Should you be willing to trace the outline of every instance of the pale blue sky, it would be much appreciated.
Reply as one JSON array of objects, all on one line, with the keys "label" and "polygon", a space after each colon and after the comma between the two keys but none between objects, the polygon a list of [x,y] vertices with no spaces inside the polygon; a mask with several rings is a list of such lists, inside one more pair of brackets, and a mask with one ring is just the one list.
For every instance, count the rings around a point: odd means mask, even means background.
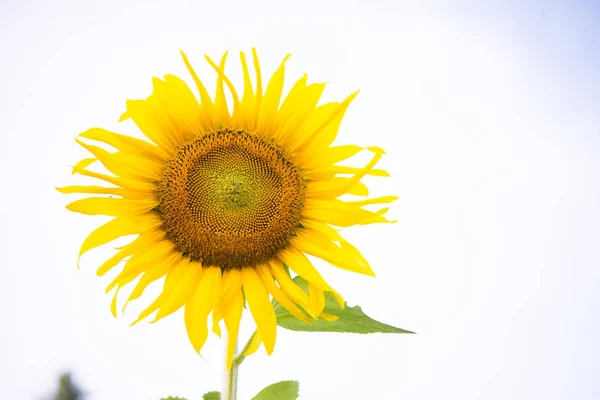
[{"label": "pale blue sky", "polygon": [[[207,390],[220,390],[223,345],[216,337],[209,340],[202,360],[188,342],[180,312],[156,324],[127,327],[143,304],[133,304],[124,317],[114,320],[109,311],[110,297],[103,292],[110,279],[97,279],[94,270],[106,252],[88,256],[79,272],[74,266],[80,242],[101,221],[65,211],[67,199],[52,188],[74,182],[68,168],[82,156],[72,137],[94,125],[129,133],[136,132],[130,125],[117,123],[126,99],[148,96],[152,77],[174,72],[189,81],[178,53],[182,47],[203,75],[213,76],[202,58],[257,47],[266,73],[271,73],[284,55],[290,52],[287,87],[305,71],[313,81],[329,81],[325,100],[338,99],[360,87],[361,92],[341,128],[340,142],[382,146],[389,153],[382,163],[393,178],[372,181],[374,194],[398,194],[401,198],[392,209],[397,225],[350,228],[345,232],[370,260],[378,279],[355,276],[323,265],[324,274],[352,305],[359,304],[372,317],[420,333],[415,336],[304,334],[279,330],[275,355],[266,358],[263,351],[244,362],[240,379],[240,400],[248,399],[266,385],[287,378],[301,381],[301,399],[458,399],[462,400],[597,399],[600,395],[597,309],[600,305],[599,210],[600,132],[600,7],[593,2],[307,1],[295,4],[275,1],[229,2],[184,1],[144,2],[107,0],[93,4],[71,1],[4,1],[0,7],[0,72],[4,78],[0,98],[2,195],[0,199],[0,246],[3,255],[0,300],[3,305],[0,350],[0,399],[37,399],[53,389],[59,372],[71,369],[92,400],[155,399],[171,394],[197,399]],[[240,82],[239,66],[232,62],[229,70],[234,82]]]}]

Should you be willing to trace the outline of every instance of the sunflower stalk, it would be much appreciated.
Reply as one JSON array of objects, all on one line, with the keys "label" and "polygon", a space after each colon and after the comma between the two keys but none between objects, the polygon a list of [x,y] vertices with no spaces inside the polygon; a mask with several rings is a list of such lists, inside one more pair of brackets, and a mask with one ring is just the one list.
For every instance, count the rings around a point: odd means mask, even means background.
[{"label": "sunflower stalk", "polygon": [[[228,369],[226,364],[224,376],[224,386],[223,391],[222,400],[237,400],[237,391],[238,371],[239,367],[245,358],[245,354],[249,349],[254,338],[257,332],[255,331],[250,337],[240,353],[235,357],[232,363],[231,369]],[[226,343],[225,354],[227,358],[227,345]],[[237,344],[237,337],[236,342]]]},{"label": "sunflower stalk", "polygon": [[238,370],[239,364],[233,363],[231,369],[225,368],[223,393],[222,400],[236,400],[237,396],[237,386]]}]

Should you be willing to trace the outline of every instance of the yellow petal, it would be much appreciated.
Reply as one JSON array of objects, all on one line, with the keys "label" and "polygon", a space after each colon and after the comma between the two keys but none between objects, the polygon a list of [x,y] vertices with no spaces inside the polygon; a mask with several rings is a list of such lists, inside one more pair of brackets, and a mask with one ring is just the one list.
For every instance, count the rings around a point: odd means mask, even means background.
[{"label": "yellow petal", "polygon": [[374,198],[356,201],[346,201],[347,204],[349,204],[357,206],[362,206],[374,204],[380,204],[389,203],[399,199],[398,196],[382,196],[380,197]]},{"label": "yellow petal", "polygon": [[130,217],[120,217],[116,218],[94,230],[85,240],[82,245],[79,253],[78,264],[82,255],[93,248],[100,246],[116,239],[119,237],[134,234],[140,234],[149,230],[158,228],[162,223],[162,219],[156,215],[147,214],[145,215]]},{"label": "yellow petal", "polygon": [[94,157],[95,158],[86,158],[81,160],[72,167],[72,175],[76,174],[79,170],[83,170],[94,162],[98,160]]},{"label": "yellow petal", "polygon": [[321,313],[320,318],[331,322],[336,321],[340,318],[338,316],[326,313]]},{"label": "yellow petal", "polygon": [[317,286],[310,281],[308,284],[310,303],[314,313],[319,316],[321,315],[324,308],[325,304],[324,292]]},{"label": "yellow petal", "polygon": [[93,146],[75,138],[76,143],[77,143],[83,147],[95,156],[109,171],[115,175],[119,176],[122,169],[114,161],[111,156],[111,153],[97,146]]},{"label": "yellow petal", "polygon": [[[111,184],[123,187],[123,179],[108,175],[86,170],[80,165],[84,165],[83,161],[90,160],[87,159],[80,162],[73,167],[73,174],[77,174],[102,180]],[[95,160],[95,158],[91,160]]]},{"label": "yellow petal", "polygon": [[240,270],[234,269],[225,272],[223,276],[223,286],[219,303],[217,315],[224,316],[229,312],[229,308],[232,304],[236,296],[241,293],[242,283],[242,275]]},{"label": "yellow petal", "polygon": [[290,299],[303,308],[314,318],[317,318],[311,310],[307,293],[294,282],[285,270],[281,261],[270,261],[268,264],[271,274],[277,281],[281,289]]},{"label": "yellow petal", "polygon": [[163,160],[160,161],[154,158],[150,158],[139,154],[121,152],[117,152],[112,154],[113,159],[121,166],[122,172],[118,175],[127,177],[128,176],[135,180],[140,180],[152,182],[159,180],[162,176],[163,171],[166,164]]},{"label": "yellow petal", "polygon": [[180,144],[184,141],[204,133],[206,127],[203,124],[203,119],[206,113],[203,113],[199,103],[187,84],[175,75],[165,75],[165,84],[161,86],[161,91],[154,94],[157,96],[156,103],[156,108],[164,111],[164,117],[160,122],[164,129],[169,129],[170,134],[177,138]]},{"label": "yellow petal", "polygon": [[364,271],[368,275],[375,276],[374,272],[371,269],[367,261],[358,250],[341,236],[336,229],[325,223],[307,220],[302,220],[302,223],[308,231],[322,235],[321,239],[325,242],[332,240],[339,243],[342,251],[346,254],[347,258],[350,259],[359,264],[359,269]]},{"label": "yellow petal", "polygon": [[263,92],[262,85],[262,79],[260,65],[257,53],[255,48],[252,48],[253,61],[256,75],[256,94],[257,110],[259,110],[262,102],[262,96]]},{"label": "yellow petal", "polygon": [[125,189],[118,187],[89,186],[88,186],[68,186],[64,187],[55,187],[58,191],[64,194],[82,193],[87,194],[105,194],[116,195],[124,197],[126,196],[127,192]]},{"label": "yellow petal", "polygon": [[80,168],[76,165],[73,170],[73,172],[81,175],[94,178],[99,179],[117,186],[137,191],[153,191],[157,189],[155,183],[138,181],[130,179],[126,179],[121,177],[116,177],[103,174],[92,171],[90,171]]},{"label": "yellow petal", "polygon": [[119,217],[122,216],[134,216],[146,213],[154,208],[159,204],[158,200],[134,200],[119,198],[93,197],[89,197],[83,199],[77,200],[67,205],[66,208],[71,211],[89,215],[103,215]]},{"label": "yellow petal", "polygon": [[[221,293],[219,301],[216,306],[212,313],[212,320],[213,324],[212,331],[219,337],[221,337],[221,330],[219,324],[223,317],[224,312],[223,310],[225,307],[230,305],[230,300],[234,295],[231,289],[231,284],[234,279],[231,279],[233,275],[237,275],[239,281],[238,292],[241,287],[241,273],[236,270],[231,270],[229,271],[224,271],[222,275],[222,286]],[[226,300],[226,297],[229,297],[229,300]],[[233,273],[233,271],[237,271]]]},{"label": "yellow petal", "polygon": [[232,302],[228,312],[224,317],[225,324],[228,332],[227,337],[228,342],[227,345],[226,368],[231,369],[232,364],[235,353],[239,328],[243,310],[244,300],[241,291],[238,291],[234,298],[232,298]]},{"label": "yellow petal", "polygon": [[337,200],[307,199],[303,213],[304,218],[315,221],[322,222],[341,227],[348,227],[354,225],[361,225],[377,223],[387,223],[394,222],[387,219],[383,216],[386,210],[371,211],[363,209],[356,205],[351,203]]},{"label": "yellow petal", "polygon": [[343,145],[341,146],[322,148],[318,148],[316,153],[309,151],[299,153],[295,155],[295,162],[304,169],[312,169],[325,167],[329,167],[337,163],[352,157],[363,149],[362,147],[354,145]]},{"label": "yellow petal", "polygon": [[212,320],[213,324],[212,329],[213,333],[219,337],[221,339],[222,335],[221,329],[219,324],[223,317],[220,313],[218,307],[218,305],[213,311],[212,316]]},{"label": "yellow petal", "polygon": [[144,248],[155,245],[165,236],[166,232],[159,229],[158,230],[150,231],[143,233],[130,243],[122,248],[113,256],[100,266],[96,272],[98,276],[102,276],[125,258]]},{"label": "yellow petal", "polygon": [[71,194],[75,193],[88,194],[100,194],[115,195],[130,199],[146,199],[154,197],[155,188],[144,188],[134,189],[119,187],[88,186],[65,186],[67,187],[55,188],[60,192],[64,194]]},{"label": "yellow petal", "polygon": [[171,257],[181,257],[180,252],[173,252],[174,248],[174,244],[169,240],[164,240],[143,252],[139,252],[133,255],[126,263],[123,269],[108,286],[106,290],[108,292],[116,285],[123,286],[134,280],[139,275],[150,270],[156,266],[162,264],[166,261],[171,261]]},{"label": "yellow petal", "polygon": [[[193,295],[194,292],[198,285],[200,280],[202,267],[197,263],[189,263],[188,267],[195,272],[189,280],[186,280],[186,284],[189,284],[190,288],[189,292],[183,293],[184,288],[179,291],[175,290],[171,291],[171,289],[175,289],[180,286],[173,286],[183,283],[182,279],[174,279],[179,278],[184,269],[175,268],[168,274],[162,292],[157,299],[141,312],[139,316],[131,325],[132,326],[136,324],[150,315],[159,308],[161,309],[165,307],[175,307],[175,305],[169,305],[176,302],[172,299],[181,297],[179,296],[184,296],[183,301],[187,302],[189,296]],[[161,318],[157,315],[154,322]],[[186,263],[183,259],[180,263]],[[184,305],[182,303],[177,309]]]},{"label": "yellow petal", "polygon": [[170,130],[164,130],[158,115],[159,110],[153,105],[144,100],[127,100],[126,105],[128,114],[145,136],[165,151],[169,155],[173,154],[180,143],[177,139],[170,136]]},{"label": "yellow petal", "polygon": [[134,154],[129,154],[121,152],[111,153],[99,147],[88,144],[77,139],[75,139],[77,143],[93,154],[109,171],[115,175],[144,180],[151,182],[160,179],[163,167],[163,164],[155,160]]},{"label": "yellow petal", "polygon": [[205,342],[208,334],[207,321],[208,316],[215,307],[219,299],[221,291],[221,269],[218,267],[203,268],[203,275],[197,288],[192,298],[186,303],[184,313],[185,322],[188,336],[195,350],[199,353]]},{"label": "yellow petal", "polygon": [[270,80],[263,98],[260,104],[260,108],[258,111],[258,119],[257,130],[264,135],[273,135],[273,123],[279,107],[284,80],[285,68],[285,63],[290,56],[288,54],[284,59],[279,67],[272,76]]},{"label": "yellow petal", "polygon": [[240,59],[243,71],[244,87],[243,96],[240,105],[239,111],[234,115],[240,129],[246,129],[250,131],[255,131],[256,113],[255,109],[256,105],[256,100],[253,89],[246,60],[245,54],[240,51]]},{"label": "yellow petal", "polygon": [[116,291],[111,302],[111,306],[110,307],[112,315],[116,318],[117,316],[117,299],[119,291],[119,289],[118,287]]},{"label": "yellow petal", "polygon": [[329,147],[335,138],[345,112],[350,104],[358,94],[358,90],[339,103],[329,103],[316,108],[299,131],[294,144],[289,147],[290,153],[296,153],[304,151],[311,146],[320,149]]},{"label": "yellow petal", "polygon": [[306,85],[307,78],[306,73],[292,88],[283,102],[277,116],[276,129],[274,136],[286,149],[289,145],[288,138],[294,139],[296,132],[304,123],[311,112],[313,112],[322,94],[325,87],[325,83]]},{"label": "yellow petal", "polygon": [[283,290],[276,285],[272,274],[268,266],[259,266],[256,270],[264,286],[277,302],[293,315],[297,318],[309,324],[312,324],[311,320],[293,303]]},{"label": "yellow petal", "polygon": [[[347,194],[358,196],[368,196],[369,194],[369,190],[367,186],[363,183],[359,181],[354,183],[348,190],[347,188]],[[343,179],[345,178],[340,178]]]},{"label": "yellow petal", "polygon": [[[130,324],[130,326],[134,326],[135,325],[141,321],[146,318],[158,309],[163,302],[165,298],[161,295],[152,303],[145,309],[143,310],[135,321]],[[116,309],[116,305],[115,303],[115,307]]]},{"label": "yellow petal", "polygon": [[368,196],[368,190],[367,186],[359,181],[349,185],[350,178],[342,177],[334,177],[334,178],[318,180],[308,180],[306,187],[306,194],[308,198],[323,199],[330,199],[340,196],[336,193],[345,190],[347,191],[342,194],[350,194],[360,196]]},{"label": "yellow petal", "polygon": [[308,229],[299,232],[291,243],[292,247],[303,253],[309,254],[316,257],[321,258],[335,266],[342,269],[367,275],[374,276],[374,273],[368,263],[355,247],[350,244],[340,237],[333,239],[342,243],[340,248],[332,241],[332,238],[320,232]]},{"label": "yellow petal", "polygon": [[[306,170],[302,172],[306,179],[314,180],[330,178],[337,175],[355,175],[364,171],[364,167],[359,167],[339,166],[336,165],[325,167]],[[366,172],[365,175],[381,177],[389,177],[390,175],[387,171],[380,169],[371,169]]]},{"label": "yellow petal", "polygon": [[208,92],[189,62],[187,57],[183,51],[180,51],[185,64],[196,85],[198,89],[202,106],[208,110],[206,111],[212,112],[213,107],[213,103],[211,98]]},{"label": "yellow petal", "polygon": [[[279,252],[279,257],[283,263],[307,281],[315,283],[318,286],[325,290],[334,291],[325,281],[321,275],[312,264],[310,261],[301,251],[289,247]],[[289,244],[296,245],[295,241],[293,241]]]},{"label": "yellow petal", "polygon": [[150,284],[163,277],[177,265],[181,258],[181,253],[170,254],[165,260],[159,260],[158,263],[151,268],[144,272],[142,276],[131,293],[123,307],[123,312],[125,312],[126,307],[129,302],[139,298]]},{"label": "yellow petal", "polygon": [[[227,310],[231,305],[231,299],[236,295],[235,291],[239,292],[241,289],[241,273],[236,269],[224,271],[222,275],[222,287],[219,301],[212,313],[212,318],[213,324],[212,331],[219,337],[221,337],[221,330],[219,324]],[[237,288],[233,288],[237,285]]]},{"label": "yellow petal", "polygon": [[[215,101],[214,100],[215,107],[215,111],[217,118],[218,124],[223,125],[229,125],[230,121],[230,115],[229,113],[223,85],[224,79],[224,74],[219,74],[217,78]],[[228,52],[225,52],[221,59],[220,64],[218,70],[224,71]]]},{"label": "yellow petal", "polygon": [[[223,60],[221,66],[217,66],[209,57],[205,55],[205,58],[209,64],[213,67],[218,74],[219,78],[226,84],[231,94],[234,101],[234,112],[239,106],[240,102],[239,97],[236,90],[234,86],[225,73],[224,68],[225,64]],[[224,58],[227,56],[225,54]]]},{"label": "yellow petal", "polygon": [[155,322],[173,313],[182,307],[191,297],[201,277],[202,272],[202,268],[199,263],[191,262],[185,257],[176,267],[170,271],[165,280],[163,291],[164,298],[160,306],[160,308],[155,318],[152,322]]},{"label": "yellow petal", "polygon": [[256,323],[258,332],[261,334],[267,353],[271,354],[274,348],[276,337],[276,316],[270,301],[268,292],[262,284],[256,272],[250,268],[246,268],[242,270],[242,276],[244,292],[252,315]]},{"label": "yellow petal", "polygon": [[382,149],[375,147],[368,148],[374,153],[373,158],[361,169],[350,178],[347,181],[344,185],[332,186],[330,190],[319,193],[323,196],[336,197],[340,196],[345,193],[365,176],[369,173],[381,158],[384,153]]},{"label": "yellow petal", "polygon": [[355,155],[364,148],[356,145],[343,145],[339,146],[328,148],[327,153],[326,162],[330,164],[335,164],[342,161],[347,159]]},{"label": "yellow petal", "polygon": [[92,128],[78,135],[81,137],[106,143],[118,150],[129,153],[137,154],[158,160],[163,160],[169,155],[161,149],[161,148],[143,140],[109,131],[101,128]]},{"label": "yellow petal", "polygon": [[125,258],[131,255],[133,253],[126,247],[121,249],[110,258],[103,263],[97,270],[97,275],[102,276]]},{"label": "yellow petal", "polygon": [[280,252],[279,257],[287,266],[303,278],[308,282],[311,282],[322,290],[332,292],[340,304],[343,304],[343,299],[334,289],[330,287],[320,274],[304,254],[295,248],[297,244],[298,240],[294,240],[290,242],[291,246]]},{"label": "yellow petal", "polygon": [[252,336],[250,345],[243,355],[246,357],[256,352],[259,348],[262,343],[262,340],[259,333],[256,331]]}]

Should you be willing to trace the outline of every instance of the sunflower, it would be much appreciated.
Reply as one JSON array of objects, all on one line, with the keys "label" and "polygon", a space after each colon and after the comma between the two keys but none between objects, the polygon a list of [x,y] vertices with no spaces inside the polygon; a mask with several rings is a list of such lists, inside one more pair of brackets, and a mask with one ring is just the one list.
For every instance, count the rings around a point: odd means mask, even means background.
[{"label": "sunflower", "polygon": [[[78,162],[73,168],[73,173],[103,181],[103,186],[71,186],[59,188],[60,192],[91,195],[70,203],[66,209],[79,213],[115,217],[91,233],[83,242],[79,255],[124,236],[131,239],[97,269],[99,277],[123,262],[123,266],[106,290],[115,292],[110,309],[115,316],[119,290],[138,279],[125,304],[140,297],[148,285],[164,277],[163,291],[139,316],[134,324],[156,312],[153,323],[183,308],[186,329],[193,348],[199,353],[208,337],[209,319],[212,313],[212,329],[219,337],[221,320],[228,331],[227,365],[231,366],[242,313],[247,304],[257,327],[254,344],[263,344],[268,354],[272,353],[276,338],[276,318],[270,296],[296,317],[309,323],[323,315],[325,291],[332,292],[342,307],[343,299],[322,277],[306,255],[317,257],[341,269],[374,276],[374,272],[360,252],[340,235],[337,227],[386,222],[387,207],[374,211],[363,208],[367,205],[389,203],[397,198],[392,196],[347,201],[343,195],[368,196],[367,186],[360,181],[367,175],[386,176],[385,171],[373,169],[385,152],[376,147],[362,148],[355,145],[332,146],[345,111],[358,92],[341,101],[318,105],[325,83],[308,84],[306,75],[299,79],[282,100],[286,56],[264,89],[257,53],[253,48],[252,57],[255,74],[254,88],[245,54],[240,52],[244,86],[241,98],[225,72],[226,52],[218,65],[205,55],[208,62],[217,73],[216,93],[213,100],[182,51],[183,60],[197,87],[199,98],[176,76],[168,75],[163,79],[153,78],[153,93],[145,100],[128,100],[121,120],[132,119],[148,141],[97,128],[82,132],[76,142],[93,155]],[[371,152],[370,161],[361,167],[337,165],[364,150]],[[308,282],[307,293],[292,280],[296,274]],[[233,101],[232,113],[228,109],[225,87]],[[106,171],[88,168],[97,160]]]}]

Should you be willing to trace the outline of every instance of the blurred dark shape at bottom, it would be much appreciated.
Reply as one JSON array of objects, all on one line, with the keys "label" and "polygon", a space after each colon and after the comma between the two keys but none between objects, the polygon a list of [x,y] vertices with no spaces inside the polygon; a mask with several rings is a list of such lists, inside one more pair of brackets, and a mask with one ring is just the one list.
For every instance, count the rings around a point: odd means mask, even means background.
[{"label": "blurred dark shape at bottom", "polygon": [[76,385],[74,383],[71,376],[71,373],[65,373],[60,376],[59,381],[59,387],[57,392],[53,398],[53,400],[84,400],[84,392]]}]

